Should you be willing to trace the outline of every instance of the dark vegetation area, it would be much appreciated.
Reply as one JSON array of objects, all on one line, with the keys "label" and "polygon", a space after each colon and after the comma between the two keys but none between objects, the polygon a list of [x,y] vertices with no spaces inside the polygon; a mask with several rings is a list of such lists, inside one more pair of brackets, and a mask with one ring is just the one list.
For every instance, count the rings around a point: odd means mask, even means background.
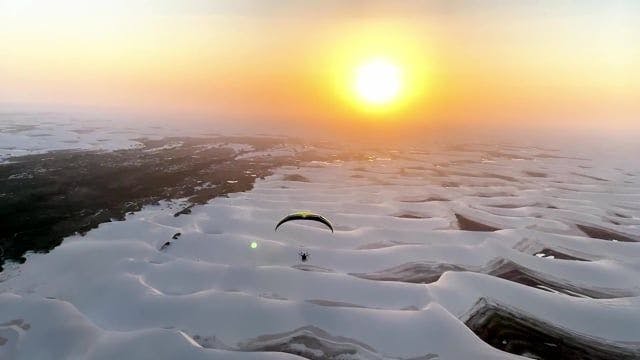
[{"label": "dark vegetation area", "polygon": [[273,168],[293,158],[264,156],[258,158],[236,159],[239,154],[230,147],[229,143],[249,144],[257,151],[266,150],[283,145],[283,139],[265,138],[214,137],[210,138],[169,138],[161,140],[139,140],[143,147],[109,152],[83,151],[61,151],[12,158],[11,163],[0,165],[0,271],[5,260],[25,261],[24,254],[28,251],[45,252],[60,244],[63,238],[77,233],[83,234],[102,223],[125,219],[127,213],[138,211],[144,206],[171,199],[188,199],[188,206],[177,212],[176,216],[190,213],[190,205],[204,203],[213,198],[230,193],[250,190],[256,178],[262,178],[270,174]]}]

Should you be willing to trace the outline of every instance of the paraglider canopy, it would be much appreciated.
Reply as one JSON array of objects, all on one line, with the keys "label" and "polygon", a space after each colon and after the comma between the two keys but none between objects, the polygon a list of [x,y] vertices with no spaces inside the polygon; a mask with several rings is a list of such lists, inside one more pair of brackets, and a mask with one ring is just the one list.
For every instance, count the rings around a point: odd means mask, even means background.
[{"label": "paraglider canopy", "polygon": [[333,227],[329,220],[323,216],[309,211],[300,211],[286,216],[278,222],[275,228],[275,232],[283,224],[290,221],[299,220],[307,220],[319,222],[323,224],[329,228],[333,234],[334,230]]}]

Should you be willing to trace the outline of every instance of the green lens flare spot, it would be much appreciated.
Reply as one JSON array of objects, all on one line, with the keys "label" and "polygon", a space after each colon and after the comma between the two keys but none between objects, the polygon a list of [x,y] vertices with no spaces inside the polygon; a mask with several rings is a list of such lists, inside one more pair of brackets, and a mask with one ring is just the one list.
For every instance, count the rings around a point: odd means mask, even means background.
[{"label": "green lens flare spot", "polygon": [[251,249],[256,249],[258,246],[257,242],[254,241],[253,243],[252,241],[250,245]]}]

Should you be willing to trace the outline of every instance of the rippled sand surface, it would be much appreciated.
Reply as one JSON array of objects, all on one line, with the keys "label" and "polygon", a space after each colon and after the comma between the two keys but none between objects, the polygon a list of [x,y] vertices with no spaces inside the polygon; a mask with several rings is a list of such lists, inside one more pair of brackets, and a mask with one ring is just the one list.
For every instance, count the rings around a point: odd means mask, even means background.
[{"label": "rippled sand surface", "polygon": [[[247,192],[235,193],[192,207],[190,213],[175,217],[175,202],[164,202],[127,216],[125,221],[106,223],[82,236],[72,236],[48,254],[29,254],[27,263],[6,270],[0,283],[0,359],[118,358],[259,359],[453,359],[542,358],[634,359],[640,354],[640,171],[548,149],[489,145],[465,145],[429,151],[371,151],[360,157],[328,156],[329,161],[301,161],[298,166],[282,166]],[[295,210],[314,210],[330,218],[336,229],[334,234],[311,222],[288,223],[274,233],[274,225],[281,217]],[[298,251],[308,251],[309,261],[300,263]],[[244,157],[278,156],[248,152]]]}]

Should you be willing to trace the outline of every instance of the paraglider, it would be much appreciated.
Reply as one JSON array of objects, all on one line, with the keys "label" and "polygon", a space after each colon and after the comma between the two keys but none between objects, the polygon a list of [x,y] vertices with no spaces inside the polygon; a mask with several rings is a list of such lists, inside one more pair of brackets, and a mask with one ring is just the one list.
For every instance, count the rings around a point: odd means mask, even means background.
[{"label": "paraglider", "polygon": [[333,227],[329,220],[323,216],[312,212],[306,211],[301,211],[288,215],[279,221],[275,228],[276,232],[280,226],[287,222],[297,220],[306,220],[315,221],[323,224],[328,227],[333,234],[334,230]]},{"label": "paraglider", "polygon": [[[301,211],[299,212],[293,213],[286,216],[278,222],[276,226],[274,231],[277,231],[279,227],[287,222],[297,220],[304,220],[315,221],[320,223],[324,225],[331,230],[332,234],[334,231],[333,227],[330,221],[323,216],[309,211]],[[301,262],[306,262],[310,256],[309,252],[305,251],[301,251],[297,253],[299,254]]]}]

